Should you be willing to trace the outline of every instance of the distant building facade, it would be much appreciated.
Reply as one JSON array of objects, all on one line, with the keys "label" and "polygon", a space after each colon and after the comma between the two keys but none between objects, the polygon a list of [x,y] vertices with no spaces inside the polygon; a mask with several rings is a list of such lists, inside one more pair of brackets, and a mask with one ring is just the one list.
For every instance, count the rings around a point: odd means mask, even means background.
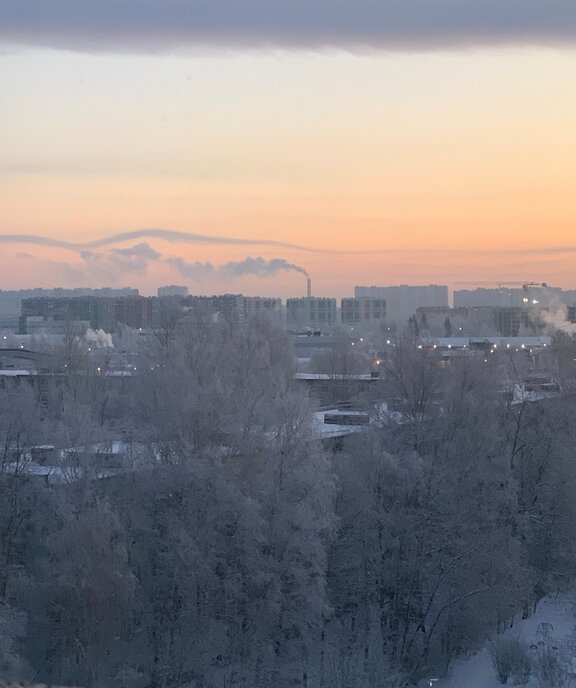
[{"label": "distant building facade", "polygon": [[407,285],[398,285],[396,286],[373,286],[367,287],[358,285],[355,289],[355,298],[376,298],[385,300],[388,320],[400,324],[407,320],[411,315],[415,314],[417,309],[421,307],[448,307],[448,287],[443,285],[423,285],[419,286]]},{"label": "distant building facade", "polygon": [[123,324],[129,327],[137,329],[143,329],[154,326],[157,312],[157,301],[156,297],[130,296],[107,297],[86,296],[82,297],[40,297],[23,299],[21,305],[20,334],[26,334],[28,319],[33,319],[34,326],[37,330],[39,317],[48,323],[53,321],[66,322],[86,322],[94,329],[101,329],[107,332],[111,332],[117,329],[119,324]]},{"label": "distant building facade", "polygon": [[227,322],[231,325],[237,325],[244,321],[244,297],[240,294],[225,294],[221,295],[204,296],[190,295],[184,301],[184,309],[191,315],[195,315],[204,318],[208,318],[216,320],[221,319]]},{"label": "distant building facade", "polygon": [[170,285],[166,286],[158,287],[157,294],[159,298],[170,297],[184,297],[188,296],[189,291],[187,286],[177,285]]},{"label": "distant building facade", "polygon": [[300,298],[288,298],[286,304],[286,312],[287,324],[289,328],[330,328],[336,326],[337,312],[337,306],[336,299],[325,297],[304,297]]},{"label": "distant building facade", "polygon": [[533,332],[535,328],[535,324],[531,318],[529,309],[521,307],[498,307],[489,309],[491,311],[495,329],[498,334],[504,337],[516,337],[521,334],[521,328],[527,332]]},{"label": "distant building facade", "polygon": [[349,297],[341,299],[341,323],[347,325],[367,325],[376,322],[386,321],[387,312],[385,299],[372,297]]},{"label": "distant building facade", "polygon": [[525,288],[508,288],[504,286],[499,288],[479,288],[471,290],[455,290],[453,294],[454,307],[518,307],[528,304],[546,306],[556,302],[561,303],[568,303],[572,301],[571,292],[563,292],[560,288],[529,286]]},{"label": "distant building facade", "polygon": [[283,311],[281,299],[272,297],[262,297],[252,296],[250,297],[243,297],[244,319],[249,320],[254,317],[264,316],[268,318],[277,325],[283,324]]},{"label": "distant building facade", "polygon": [[278,325],[282,325],[283,319],[282,299],[271,297],[245,296],[241,294],[225,294],[223,295],[201,296],[191,295],[183,300],[184,310],[189,314],[194,314],[201,317],[216,319],[223,319],[231,325],[237,325],[249,320],[255,316],[265,316]]},{"label": "distant building facade", "polygon": [[418,308],[416,314],[416,320],[421,334],[426,334],[438,337],[465,336],[491,336],[514,337],[524,334],[539,334],[543,325],[539,316],[544,309],[524,305],[516,307],[485,306],[444,308]]},{"label": "distant building facade", "polygon": [[65,298],[74,298],[90,296],[101,297],[116,297],[139,296],[138,290],[130,287],[122,288],[110,288],[106,287],[97,289],[87,288],[83,288],[67,289],[63,288],[45,289],[40,288],[16,290],[0,290],[0,314],[10,314],[19,315],[21,312],[21,304],[24,299],[47,297],[60,299]]}]

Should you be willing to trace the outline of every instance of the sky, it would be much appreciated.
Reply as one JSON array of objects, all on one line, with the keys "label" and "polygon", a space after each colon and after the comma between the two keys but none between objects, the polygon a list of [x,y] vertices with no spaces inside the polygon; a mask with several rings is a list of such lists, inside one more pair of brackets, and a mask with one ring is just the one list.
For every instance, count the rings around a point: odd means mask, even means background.
[{"label": "sky", "polygon": [[341,296],[351,294],[356,284],[438,283],[473,289],[477,282],[544,281],[555,286],[576,287],[573,265],[576,258],[576,4],[571,0],[242,0],[31,0],[0,0],[0,245],[3,256],[0,289],[40,286],[134,286],[150,294],[161,284],[187,284],[192,293],[240,292],[284,297],[305,294],[305,271],[312,277],[314,294]]}]

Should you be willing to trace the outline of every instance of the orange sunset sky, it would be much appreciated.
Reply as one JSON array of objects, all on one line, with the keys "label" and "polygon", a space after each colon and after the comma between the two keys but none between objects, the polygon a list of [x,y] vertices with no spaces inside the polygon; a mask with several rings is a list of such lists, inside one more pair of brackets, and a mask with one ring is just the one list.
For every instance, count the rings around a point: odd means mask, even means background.
[{"label": "orange sunset sky", "polygon": [[[341,296],[351,293],[355,284],[440,283],[452,285],[466,281],[545,281],[557,287],[576,288],[576,53],[569,44],[513,44],[395,48],[369,46],[352,51],[345,46],[223,45],[164,50],[84,48],[62,42],[47,45],[0,35],[0,237],[2,256],[0,288],[130,285],[152,294],[160,284],[185,283],[196,294],[228,291],[285,296],[304,294],[304,276],[289,271],[270,276],[184,278],[167,258],[218,265],[248,257],[282,258],[310,271],[316,294]],[[167,241],[159,236],[137,238],[86,251],[17,240],[22,234],[80,243],[143,228],[161,228],[204,235],[254,240],[254,244]],[[152,249],[139,259],[116,252],[143,244]],[[311,251],[259,242],[267,239],[317,250]]]}]

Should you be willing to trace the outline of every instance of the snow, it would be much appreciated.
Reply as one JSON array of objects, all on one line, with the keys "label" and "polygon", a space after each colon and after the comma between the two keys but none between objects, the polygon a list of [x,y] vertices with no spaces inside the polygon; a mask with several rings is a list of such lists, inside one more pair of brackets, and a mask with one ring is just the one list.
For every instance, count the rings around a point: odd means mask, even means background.
[{"label": "snow", "polygon": [[513,398],[511,402],[512,405],[517,405],[526,402],[536,402],[558,397],[561,393],[558,391],[544,391],[538,390],[530,391],[526,391],[524,384],[514,384],[513,389]]},{"label": "snow", "polygon": [[319,439],[328,439],[342,437],[363,431],[367,427],[364,425],[349,425],[327,424],[324,421],[325,414],[344,414],[353,415],[348,411],[344,412],[337,409],[317,412],[313,413],[313,429],[315,436]]},{"label": "snow", "polygon": [[16,377],[36,375],[37,373],[36,371],[24,369],[4,369],[0,371],[0,376],[5,377]]},{"label": "snow", "polygon": [[[562,648],[576,627],[576,616],[574,608],[574,593],[544,599],[539,604],[535,614],[525,620],[520,619],[516,620],[513,627],[504,633],[503,637],[519,638],[529,645],[536,645],[543,642],[550,646]],[[449,676],[432,683],[435,688],[501,688],[494,671],[487,645],[472,657],[454,662]],[[539,688],[538,681],[533,677],[524,688]],[[420,688],[426,688],[431,684],[426,680],[420,684]],[[513,685],[511,679],[508,685]],[[548,629],[545,624],[551,625]]]}]

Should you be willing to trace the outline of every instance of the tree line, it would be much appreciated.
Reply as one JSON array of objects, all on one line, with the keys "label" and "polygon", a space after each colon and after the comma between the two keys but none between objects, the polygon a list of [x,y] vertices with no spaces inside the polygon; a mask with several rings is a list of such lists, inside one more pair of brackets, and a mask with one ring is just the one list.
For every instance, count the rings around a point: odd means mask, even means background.
[{"label": "tree line", "polygon": [[[446,670],[452,658],[473,650],[490,635],[509,626],[518,614],[529,615],[543,595],[569,585],[576,560],[576,467],[574,449],[576,403],[571,370],[572,341],[561,338],[549,357],[563,383],[559,397],[537,403],[501,397],[502,377],[515,375],[514,364],[469,357],[442,369],[432,354],[417,350],[409,340],[399,342],[385,363],[382,389],[405,402],[402,422],[376,420],[365,432],[352,435],[336,449],[317,440],[312,423],[313,402],[294,379],[294,359],[285,335],[263,319],[238,327],[186,318],[168,336],[142,343],[137,373],[128,378],[69,372],[46,385],[14,386],[0,392],[0,676],[90,687],[147,688],[212,688],[294,686],[321,688],[401,687]],[[54,447],[54,471],[40,470],[31,448]],[[121,469],[106,464],[112,446],[121,445]]]}]

